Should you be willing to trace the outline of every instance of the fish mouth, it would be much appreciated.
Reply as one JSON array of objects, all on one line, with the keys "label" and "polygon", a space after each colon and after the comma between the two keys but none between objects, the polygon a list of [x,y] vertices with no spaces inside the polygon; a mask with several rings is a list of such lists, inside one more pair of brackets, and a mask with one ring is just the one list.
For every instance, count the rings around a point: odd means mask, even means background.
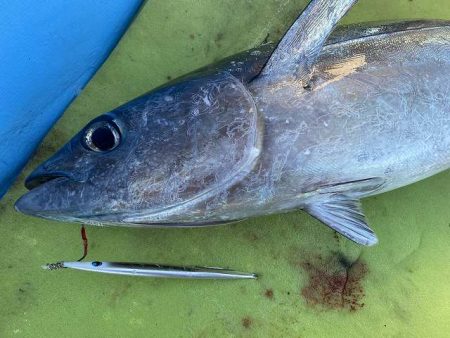
[{"label": "fish mouth", "polygon": [[72,179],[72,177],[68,174],[64,172],[58,171],[54,172],[50,172],[41,174],[32,174],[28,177],[26,178],[24,186],[30,191],[50,181],[63,178],[68,179]]},{"label": "fish mouth", "polygon": [[54,199],[52,198],[55,192],[55,188],[61,185],[65,185],[70,182],[74,182],[73,178],[68,174],[59,171],[51,172],[44,172],[40,172],[32,173],[25,181],[25,186],[29,191],[19,198],[15,203],[15,210],[24,214],[45,218],[53,219],[60,214],[59,207],[54,208]]}]

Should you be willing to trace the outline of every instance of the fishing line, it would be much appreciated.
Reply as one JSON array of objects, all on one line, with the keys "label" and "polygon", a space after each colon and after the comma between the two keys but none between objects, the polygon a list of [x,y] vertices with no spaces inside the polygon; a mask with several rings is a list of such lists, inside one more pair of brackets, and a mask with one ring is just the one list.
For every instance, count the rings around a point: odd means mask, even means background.
[{"label": "fishing line", "polygon": [[88,240],[86,232],[85,227],[83,224],[81,227],[81,234],[83,249],[83,256],[79,259],[76,261],[78,262],[82,261],[87,255],[88,251]]}]

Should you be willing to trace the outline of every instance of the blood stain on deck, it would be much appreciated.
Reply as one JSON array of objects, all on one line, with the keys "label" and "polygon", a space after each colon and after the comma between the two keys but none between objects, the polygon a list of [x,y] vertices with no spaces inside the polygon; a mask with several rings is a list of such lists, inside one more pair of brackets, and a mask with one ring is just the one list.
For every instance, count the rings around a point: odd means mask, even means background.
[{"label": "blood stain on deck", "polygon": [[354,312],[365,306],[363,299],[365,295],[362,282],[368,271],[367,265],[360,259],[350,262],[341,255],[337,254],[326,258],[323,258],[319,255],[300,262],[300,266],[308,273],[308,282],[301,290],[301,295],[309,306],[320,307],[328,309],[339,309]]}]

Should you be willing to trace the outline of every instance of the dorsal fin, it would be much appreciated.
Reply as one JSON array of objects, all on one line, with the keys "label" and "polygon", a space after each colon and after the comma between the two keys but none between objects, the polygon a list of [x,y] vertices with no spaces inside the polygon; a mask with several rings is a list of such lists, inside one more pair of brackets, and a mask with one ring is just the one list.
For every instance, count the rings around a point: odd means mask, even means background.
[{"label": "dorsal fin", "polygon": [[287,76],[297,78],[307,84],[313,66],[326,40],[338,22],[352,6],[358,0],[312,0],[307,7],[290,28],[280,42],[262,71],[261,75],[276,78],[280,76]]}]

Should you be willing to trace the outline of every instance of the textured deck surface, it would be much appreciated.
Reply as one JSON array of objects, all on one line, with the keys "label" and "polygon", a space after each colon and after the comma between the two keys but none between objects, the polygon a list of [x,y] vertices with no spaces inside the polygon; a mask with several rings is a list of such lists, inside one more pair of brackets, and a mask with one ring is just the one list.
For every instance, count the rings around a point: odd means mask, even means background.
[{"label": "textured deck surface", "polygon": [[[173,1],[152,0],[147,3],[130,29],[103,67],[50,133],[11,191],[0,202],[1,243],[0,248],[0,337],[36,336],[57,337],[103,336],[206,337],[218,336],[349,337],[372,336],[444,337],[449,332],[450,228],[450,175],[448,171],[414,185],[362,201],[371,225],[379,236],[380,244],[371,248],[359,248],[302,212],[254,219],[234,225],[206,229],[166,230],[112,228],[87,228],[90,245],[89,259],[213,265],[258,272],[262,277],[256,281],[189,281],[144,279],[96,274],[74,271],[42,271],[40,265],[47,262],[76,259],[82,254],[79,225],[53,222],[23,216],[13,210],[13,201],[25,191],[23,184],[24,175],[63,144],[90,119],[168,80],[230,54],[258,45],[267,37],[275,39],[285,30],[306,2],[293,0]],[[412,18],[450,19],[448,0],[362,0],[343,21],[350,22]]]}]

